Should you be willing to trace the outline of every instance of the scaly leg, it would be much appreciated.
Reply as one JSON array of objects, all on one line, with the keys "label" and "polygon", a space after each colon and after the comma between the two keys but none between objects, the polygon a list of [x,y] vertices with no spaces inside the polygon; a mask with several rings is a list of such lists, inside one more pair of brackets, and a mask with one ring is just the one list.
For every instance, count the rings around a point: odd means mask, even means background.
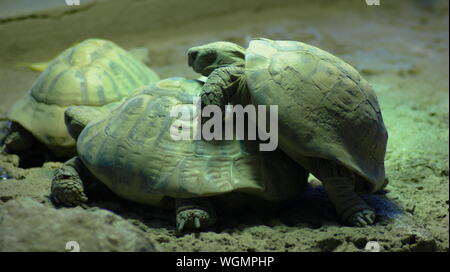
[{"label": "scaly leg", "polygon": [[366,226],[375,223],[376,217],[375,210],[366,203],[355,191],[355,174],[344,167],[332,162],[321,160],[320,165],[319,178],[322,182],[325,189],[331,201],[334,205],[338,214],[344,223],[353,226]]},{"label": "scaly leg", "polygon": [[74,206],[81,205],[87,202],[87,198],[84,192],[84,187],[82,179],[80,178],[80,174],[87,170],[81,161],[78,157],[74,157],[65,163],[61,168],[57,170],[55,175],[52,181],[51,190],[51,198],[58,204],[65,206]]},{"label": "scaly leg", "polygon": [[208,77],[201,94],[201,98],[202,106],[211,105],[216,105],[223,109],[226,104],[230,102],[234,104],[240,104],[245,105],[249,103],[250,99],[250,94],[247,88],[245,78],[245,71],[243,67],[230,66],[228,67],[223,67],[215,69]]}]

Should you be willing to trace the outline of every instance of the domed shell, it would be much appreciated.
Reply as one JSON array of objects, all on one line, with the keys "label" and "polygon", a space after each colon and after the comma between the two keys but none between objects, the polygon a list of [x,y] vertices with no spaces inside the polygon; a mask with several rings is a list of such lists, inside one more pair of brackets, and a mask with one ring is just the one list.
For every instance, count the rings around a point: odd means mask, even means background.
[{"label": "domed shell", "polygon": [[231,192],[242,192],[254,195],[270,201],[279,201],[288,199],[298,195],[306,184],[306,171],[281,151],[267,152],[257,152],[257,143],[246,143],[234,140],[213,141],[193,140],[174,140],[171,136],[171,128],[177,128],[176,117],[171,117],[170,111],[176,107],[181,107],[192,113],[188,118],[180,119],[191,132],[196,131],[198,115],[193,99],[200,94],[202,85],[199,81],[180,78],[170,78],[158,82],[137,92],[109,113],[105,113],[89,123],[79,136],[77,146],[79,156],[89,170],[119,196],[140,203],[163,206],[163,198],[185,198],[214,196]]},{"label": "domed shell", "polygon": [[365,191],[373,192],[385,185],[384,158],[388,136],[376,96],[371,86],[354,68],[339,58],[316,47],[295,41],[274,41],[266,39],[258,39],[251,42],[246,53],[246,76],[254,104],[279,105],[279,138],[280,148],[314,174],[311,160],[318,158],[326,159],[338,162],[360,176]]},{"label": "domed shell", "polygon": [[7,118],[18,123],[28,130],[41,142],[51,147],[74,147],[75,143],[66,130],[64,119],[64,112],[67,107],[74,105],[79,105],[99,107],[120,101],[129,95],[137,88],[158,80],[158,76],[150,69],[138,61],[134,57],[112,42],[98,39],[89,39],[66,50],[62,53],[43,71],[27,93],[13,105],[7,114]]}]

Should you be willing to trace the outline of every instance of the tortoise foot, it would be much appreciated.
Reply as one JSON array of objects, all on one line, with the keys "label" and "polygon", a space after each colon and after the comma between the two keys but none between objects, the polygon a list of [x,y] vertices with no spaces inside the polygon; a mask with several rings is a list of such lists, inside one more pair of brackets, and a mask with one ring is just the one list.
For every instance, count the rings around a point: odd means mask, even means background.
[{"label": "tortoise foot", "polygon": [[81,183],[71,179],[66,179],[64,180],[57,180],[52,182],[51,191],[51,197],[54,201],[57,204],[65,206],[78,206],[86,203],[88,199],[83,191],[83,187]]},{"label": "tortoise foot", "polygon": [[200,229],[208,227],[213,225],[216,221],[216,217],[214,209],[208,201],[204,200],[177,200],[176,228],[178,234],[187,229]]},{"label": "tortoise foot", "polygon": [[52,181],[51,190],[51,199],[57,204],[65,206],[77,206],[86,203],[88,199],[84,192],[84,188],[83,183],[75,169],[72,167],[66,165],[61,168],[57,170],[56,174]]},{"label": "tortoise foot", "polygon": [[371,209],[366,209],[355,212],[347,219],[347,224],[351,225],[349,226],[363,227],[374,224],[376,221],[376,216],[375,212]]},{"label": "tortoise foot", "polygon": [[211,217],[209,213],[207,211],[199,209],[189,209],[181,212],[177,213],[176,224],[177,222],[177,232],[180,233],[185,229],[198,229],[211,225],[209,221],[211,221]]}]

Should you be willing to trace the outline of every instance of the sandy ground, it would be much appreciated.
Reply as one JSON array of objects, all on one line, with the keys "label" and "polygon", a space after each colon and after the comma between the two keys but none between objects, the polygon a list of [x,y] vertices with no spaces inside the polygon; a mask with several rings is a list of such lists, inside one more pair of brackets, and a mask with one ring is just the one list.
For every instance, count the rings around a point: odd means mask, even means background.
[{"label": "sandy ground", "polygon": [[[305,195],[292,205],[275,214],[269,213],[222,216],[216,226],[202,233],[191,233],[177,238],[174,229],[174,213],[121,200],[101,188],[101,197],[92,197],[88,213],[97,207],[108,209],[133,224],[159,243],[163,250],[170,251],[363,251],[368,241],[378,241],[382,251],[449,251],[449,188],[448,169],[449,72],[448,1],[408,1],[381,1],[381,6],[367,6],[363,0],[345,1],[317,1],[313,4],[306,1],[286,1],[285,5],[277,5],[275,1],[245,1],[239,9],[240,1],[192,1],[188,4],[178,4],[174,1],[122,1],[118,0],[82,6],[77,10],[56,11],[14,19],[0,19],[0,117],[31,85],[39,74],[16,65],[20,63],[47,60],[77,41],[92,37],[107,38],[126,48],[145,46],[150,49],[152,66],[163,78],[176,75],[192,78],[197,76],[186,66],[186,50],[192,46],[218,40],[228,40],[246,45],[252,37],[266,37],[272,39],[298,40],[318,46],[335,54],[355,66],[374,87],[378,96],[389,135],[386,167],[390,182],[385,195],[367,196],[367,200],[376,208],[381,220],[376,225],[365,228],[352,228],[340,225],[321,187],[312,185]],[[50,162],[39,168],[20,169],[17,156],[0,154],[0,164],[14,179],[0,180],[0,209],[9,202],[28,197],[53,209],[53,205],[48,199],[51,176],[60,163]]]}]

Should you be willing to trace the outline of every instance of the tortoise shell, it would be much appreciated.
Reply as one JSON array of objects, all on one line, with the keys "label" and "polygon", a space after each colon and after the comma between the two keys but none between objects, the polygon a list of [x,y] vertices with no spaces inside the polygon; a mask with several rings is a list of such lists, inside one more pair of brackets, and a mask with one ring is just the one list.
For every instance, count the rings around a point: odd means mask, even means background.
[{"label": "tortoise shell", "polygon": [[18,123],[33,134],[39,141],[50,147],[74,148],[75,142],[67,132],[64,121],[64,112],[67,107],[74,105],[80,105],[96,107],[100,107],[120,101],[129,95],[137,88],[158,80],[158,76],[150,69],[138,61],[134,57],[112,42],[98,39],[89,39],[64,51],[43,71],[27,93],[14,104],[7,114],[7,118]]},{"label": "tortoise shell", "polygon": [[189,118],[182,120],[191,132],[196,131],[198,117],[196,107],[193,103],[193,98],[199,95],[202,89],[202,82],[195,80],[188,80],[181,78],[170,78],[143,88],[128,98],[118,107],[95,118],[83,129],[77,141],[77,148],[79,156],[89,171],[118,195],[126,199],[146,204],[164,206],[164,198],[179,198],[208,197],[234,192],[249,194],[265,200],[277,202],[290,199],[301,193],[306,183],[307,172],[281,151],[267,152],[257,152],[258,143],[233,140],[212,141],[194,140],[173,140],[170,131],[175,125],[176,118],[170,116],[170,111],[175,107],[182,107],[192,113]]},{"label": "tortoise shell", "polygon": [[253,104],[279,105],[279,140],[280,148],[315,175],[314,159],[319,158],[337,162],[356,173],[363,184],[359,184],[364,191],[373,192],[385,185],[385,175],[384,160],[388,135],[374,90],[368,83],[353,67],[337,57],[316,47],[298,41],[274,41],[266,39],[259,39],[251,41],[245,57],[245,73]]}]

